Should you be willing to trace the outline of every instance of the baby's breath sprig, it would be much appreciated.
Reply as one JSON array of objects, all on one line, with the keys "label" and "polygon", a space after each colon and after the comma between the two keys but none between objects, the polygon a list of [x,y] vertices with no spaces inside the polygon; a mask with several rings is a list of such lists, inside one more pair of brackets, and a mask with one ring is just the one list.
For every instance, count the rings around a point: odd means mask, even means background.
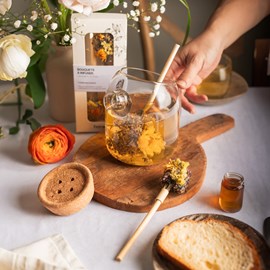
[{"label": "baby's breath sprig", "polygon": [[[140,29],[138,23],[141,17],[148,25],[149,27],[149,36],[153,38],[160,35],[160,31],[162,19],[162,15],[166,12],[166,0],[149,0],[147,6],[146,6],[137,0],[133,0],[129,2],[121,0],[113,0],[112,3],[115,7],[121,6],[122,9],[121,12],[126,13],[129,21],[129,26],[135,29],[140,33]],[[183,40],[181,45],[183,46],[186,42],[188,38],[190,29],[191,19],[190,9],[188,4],[186,0],[179,0],[182,5],[187,9],[187,23],[184,40]]]},{"label": "baby's breath sprig", "polygon": [[[139,32],[140,30],[137,24],[139,21],[140,16],[148,24],[150,29],[149,36],[152,37],[159,36],[160,34],[160,23],[162,20],[162,16],[161,16],[166,10],[166,1],[164,0],[153,1],[153,0],[148,2],[150,3],[145,7],[139,2],[141,1],[134,0],[136,1],[132,1],[132,9],[131,7],[128,13],[127,11],[127,18],[128,18],[130,22],[130,26],[134,28]],[[128,8],[128,4],[127,2],[123,2],[123,7]],[[151,15],[153,14],[158,14],[155,16]]]},{"label": "baby's breath sprig", "polygon": [[5,35],[13,33],[22,33],[28,35],[37,45],[41,45],[48,40],[53,41],[58,45],[62,45],[67,46],[72,45],[74,41],[71,36],[70,21],[72,10],[65,8],[63,5],[59,4],[55,7],[51,8],[48,4],[46,0],[33,0],[30,5],[28,9],[21,14],[13,14],[12,12],[8,11],[4,17],[0,17],[0,22],[1,34],[0,38]]}]

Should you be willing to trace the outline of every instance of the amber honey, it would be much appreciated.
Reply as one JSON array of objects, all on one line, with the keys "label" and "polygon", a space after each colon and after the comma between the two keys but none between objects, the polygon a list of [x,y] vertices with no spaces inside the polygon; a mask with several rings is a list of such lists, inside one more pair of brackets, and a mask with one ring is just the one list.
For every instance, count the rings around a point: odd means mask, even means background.
[{"label": "amber honey", "polygon": [[239,211],[242,207],[244,190],[244,180],[243,176],[237,173],[229,172],[224,175],[221,185],[220,195],[219,198],[219,202],[221,209],[225,211],[226,212],[231,212],[231,213]]}]

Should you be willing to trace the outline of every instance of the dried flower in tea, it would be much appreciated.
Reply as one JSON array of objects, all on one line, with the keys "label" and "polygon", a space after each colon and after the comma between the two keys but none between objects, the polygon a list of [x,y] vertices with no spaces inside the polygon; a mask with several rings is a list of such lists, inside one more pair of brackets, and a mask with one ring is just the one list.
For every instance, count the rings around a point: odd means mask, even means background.
[{"label": "dried flower in tea", "polygon": [[106,138],[108,150],[116,157],[121,160],[125,160],[126,163],[139,164],[143,163],[146,165],[153,164],[153,159],[158,156],[163,155],[165,148],[165,142],[163,137],[162,126],[160,122],[156,120],[153,116],[146,116],[142,118],[141,116],[133,114],[128,114],[128,116],[122,119],[115,119],[112,126],[107,127],[107,134]]}]

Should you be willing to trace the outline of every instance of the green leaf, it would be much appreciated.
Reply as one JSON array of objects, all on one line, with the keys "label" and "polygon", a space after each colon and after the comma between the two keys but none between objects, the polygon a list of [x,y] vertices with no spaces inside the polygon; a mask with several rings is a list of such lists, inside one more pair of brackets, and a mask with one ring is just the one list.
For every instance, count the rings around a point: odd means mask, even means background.
[{"label": "green leaf", "polygon": [[32,97],[34,104],[34,106],[36,109],[41,107],[43,104],[45,100],[46,90],[42,75],[39,68],[37,64],[28,68],[28,71],[26,79],[28,83],[26,91],[26,93]]},{"label": "green leaf", "polygon": [[40,56],[39,53],[36,52],[31,58],[31,60],[29,64],[28,68],[35,65],[35,63],[36,65],[39,60],[40,60]]},{"label": "green leaf", "polygon": [[43,72],[45,71],[45,69],[48,57],[48,54],[43,54],[42,56],[41,54],[40,60],[38,64],[40,71]]},{"label": "green leaf", "polygon": [[33,41],[32,43],[32,47],[35,52],[35,54],[31,57],[31,61],[30,62],[29,67],[33,66],[37,64],[39,65],[41,71],[44,71],[45,67],[46,59],[47,61],[49,51],[51,44],[51,40],[47,39],[44,42],[38,45],[35,42],[37,41]]},{"label": "green leaf", "polygon": [[33,131],[39,128],[40,126],[41,128],[41,124],[34,118],[31,118],[26,121],[26,122],[29,126],[30,124],[30,126],[32,130]]},{"label": "green leaf", "polygon": [[9,129],[9,133],[10,135],[14,135],[18,133],[20,129],[19,126],[14,126],[16,127],[13,127]]},{"label": "green leaf", "polygon": [[40,4],[42,8],[46,13],[47,14],[51,14],[50,6],[48,4],[46,0],[40,0]]}]

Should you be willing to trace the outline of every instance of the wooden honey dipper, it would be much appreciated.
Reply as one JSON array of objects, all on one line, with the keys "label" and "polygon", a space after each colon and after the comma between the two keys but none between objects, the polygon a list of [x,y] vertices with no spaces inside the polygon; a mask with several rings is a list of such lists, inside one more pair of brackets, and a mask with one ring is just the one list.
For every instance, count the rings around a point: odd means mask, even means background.
[{"label": "wooden honey dipper", "polygon": [[122,248],[115,258],[118,261],[122,261],[124,257],[135,241],[149,222],[159,207],[164,201],[168,195],[171,190],[180,194],[185,193],[190,179],[191,173],[188,169],[189,162],[182,161],[179,159],[174,160],[170,160],[168,164],[165,165],[164,173],[161,179],[161,182],[163,186],[157,197],[155,199],[155,203],[137,228],[131,237]]}]

